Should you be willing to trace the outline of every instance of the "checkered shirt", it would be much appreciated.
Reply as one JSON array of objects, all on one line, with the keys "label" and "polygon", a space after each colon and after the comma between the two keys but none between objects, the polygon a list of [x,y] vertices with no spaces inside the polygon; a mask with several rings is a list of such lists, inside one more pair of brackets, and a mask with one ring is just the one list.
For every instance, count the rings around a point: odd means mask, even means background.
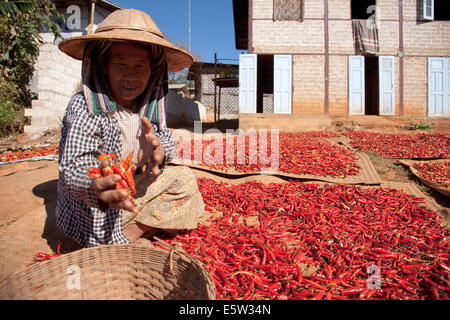
[{"label": "checkered shirt", "polygon": [[[116,119],[112,113],[89,114],[83,92],[79,92],[72,98],[64,115],[59,148],[59,178],[57,191],[58,195],[56,214],[56,223],[63,233],[77,241],[82,247],[89,247],[104,244],[114,244],[129,243],[128,239],[122,235],[122,215],[121,210],[112,209],[105,203],[98,199],[91,187],[92,178],[87,176],[89,166],[99,167],[98,155],[109,153],[122,154],[121,132]],[[159,129],[157,125],[153,124],[154,133],[160,139],[165,151],[165,161],[169,161],[174,156],[174,142],[171,132],[167,128]]]}]

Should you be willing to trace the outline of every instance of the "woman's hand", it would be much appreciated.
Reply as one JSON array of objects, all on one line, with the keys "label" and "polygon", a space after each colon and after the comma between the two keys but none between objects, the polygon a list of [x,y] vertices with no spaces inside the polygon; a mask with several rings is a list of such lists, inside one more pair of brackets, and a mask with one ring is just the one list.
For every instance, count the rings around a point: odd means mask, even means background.
[{"label": "woman's hand", "polygon": [[[137,206],[131,201],[127,199],[129,192],[127,189],[115,189],[116,183],[118,183],[121,179],[120,175],[114,174],[109,176],[98,178],[92,180],[91,187],[94,191],[99,199],[105,203],[109,204],[110,208],[115,209],[121,209],[130,211],[135,213],[139,212]],[[102,169],[106,164],[102,161],[101,165]]]},{"label": "woman's hand", "polygon": [[152,125],[149,120],[145,116],[141,120],[143,130],[140,139],[140,149],[138,155],[138,166],[142,168],[143,172],[147,175],[151,173],[155,179],[160,173],[159,167],[162,163],[164,159],[165,155],[165,151],[160,142],[160,139],[154,135]]}]

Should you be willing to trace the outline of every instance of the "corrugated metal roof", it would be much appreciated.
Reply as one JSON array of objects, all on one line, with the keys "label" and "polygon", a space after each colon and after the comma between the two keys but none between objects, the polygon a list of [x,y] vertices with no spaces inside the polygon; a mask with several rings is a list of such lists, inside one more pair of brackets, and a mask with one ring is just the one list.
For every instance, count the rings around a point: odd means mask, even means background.
[{"label": "corrugated metal roof", "polygon": [[125,8],[121,6],[112,2],[113,1],[104,0],[100,0],[100,1],[118,9],[123,9]]},{"label": "corrugated metal roof", "polygon": [[185,87],[187,85],[182,83],[180,84],[169,84],[169,89],[181,89]]},{"label": "corrugated metal roof", "polygon": [[[122,9],[124,9],[125,8],[111,1],[105,0],[97,0],[95,4],[106,8],[112,11]],[[52,0],[57,6],[61,7],[65,7],[69,6],[72,1],[68,0]],[[90,3],[91,3],[91,0],[86,0],[83,2]]]}]

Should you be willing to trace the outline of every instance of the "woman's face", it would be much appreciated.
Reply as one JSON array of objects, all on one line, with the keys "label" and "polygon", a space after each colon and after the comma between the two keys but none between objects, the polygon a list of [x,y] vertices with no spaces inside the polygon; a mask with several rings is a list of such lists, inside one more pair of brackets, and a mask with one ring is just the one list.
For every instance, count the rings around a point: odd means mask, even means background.
[{"label": "woman's face", "polygon": [[126,43],[113,43],[109,50],[106,65],[106,71],[112,97],[118,104],[131,110],[133,101],[141,94],[145,91],[151,74],[150,59],[149,52],[138,45]]}]

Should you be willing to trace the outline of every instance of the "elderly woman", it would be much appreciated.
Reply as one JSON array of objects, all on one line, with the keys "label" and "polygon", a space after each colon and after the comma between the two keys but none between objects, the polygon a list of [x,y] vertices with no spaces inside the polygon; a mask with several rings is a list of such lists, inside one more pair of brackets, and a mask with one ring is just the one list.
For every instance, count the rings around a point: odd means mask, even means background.
[{"label": "elderly woman", "polygon": [[[174,156],[174,144],[171,132],[166,128],[164,112],[165,99],[168,92],[168,71],[176,71],[189,66],[193,60],[190,54],[165,40],[151,17],[139,10],[126,9],[116,11],[105,19],[94,34],[68,39],[60,43],[59,48],[71,57],[82,60],[82,74],[83,90],[75,95],[70,101],[64,117],[59,150],[59,168],[58,197],[56,217],[57,225],[64,233],[84,247],[108,244],[135,243],[144,233],[159,229],[177,230],[195,228],[204,208],[204,204],[194,177],[188,168],[164,166]],[[99,178],[87,177],[87,168],[101,166],[98,155],[113,153],[124,159],[132,151],[134,156],[133,161],[146,175],[140,186],[143,191],[137,205],[127,199],[128,191],[113,188],[121,178],[117,175]],[[121,217],[125,211],[135,213],[130,222],[125,227]]]}]

